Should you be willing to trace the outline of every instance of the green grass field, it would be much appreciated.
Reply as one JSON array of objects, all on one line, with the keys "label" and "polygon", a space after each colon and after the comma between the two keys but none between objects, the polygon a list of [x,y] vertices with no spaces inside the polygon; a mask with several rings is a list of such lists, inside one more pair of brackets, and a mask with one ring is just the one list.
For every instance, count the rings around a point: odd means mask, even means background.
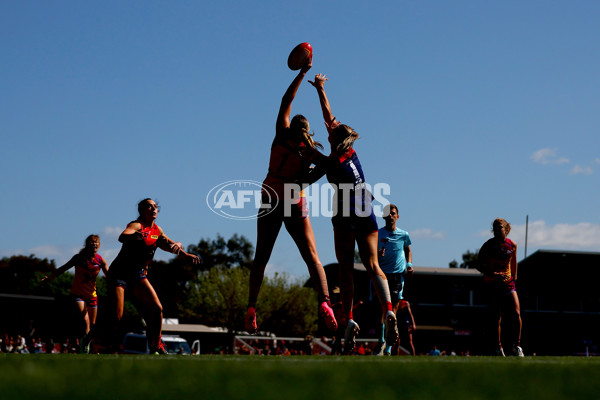
[{"label": "green grass field", "polygon": [[184,398],[207,399],[280,399],[284,400],[305,399],[520,399],[600,399],[600,358],[550,357],[503,358],[481,357],[341,357],[319,356],[269,357],[259,356],[146,356],[36,355],[0,354],[0,399],[45,399],[108,399],[175,399]]}]

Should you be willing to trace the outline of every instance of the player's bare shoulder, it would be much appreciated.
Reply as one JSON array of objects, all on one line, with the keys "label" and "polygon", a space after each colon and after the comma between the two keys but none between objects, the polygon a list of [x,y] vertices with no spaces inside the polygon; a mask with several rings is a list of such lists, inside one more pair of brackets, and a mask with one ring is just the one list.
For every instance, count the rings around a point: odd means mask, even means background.
[{"label": "player's bare shoulder", "polygon": [[136,220],[137,221],[132,221],[127,225],[126,230],[131,230],[136,232],[141,230],[142,228],[142,223]]}]

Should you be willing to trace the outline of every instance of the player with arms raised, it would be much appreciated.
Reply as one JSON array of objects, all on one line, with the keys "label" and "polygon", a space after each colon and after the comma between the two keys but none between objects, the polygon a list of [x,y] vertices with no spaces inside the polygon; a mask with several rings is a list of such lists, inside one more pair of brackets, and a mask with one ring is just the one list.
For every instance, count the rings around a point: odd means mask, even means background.
[{"label": "player with arms raised", "polygon": [[329,134],[328,139],[331,146],[331,154],[327,157],[321,154],[316,166],[307,180],[308,184],[315,181],[325,174],[334,188],[334,215],[332,219],[336,257],[340,267],[340,278],[344,316],[346,324],[344,353],[351,354],[355,346],[355,338],[359,331],[359,326],[353,319],[354,286],[353,282],[354,266],[354,249],[357,244],[364,265],[375,287],[386,316],[386,343],[393,345],[398,341],[398,332],[386,277],[379,266],[377,252],[378,228],[372,205],[372,195],[366,189],[365,177],[359,160],[353,148],[354,141],[360,136],[350,126],[338,123],[333,115],[324,88],[326,77],[322,74],[317,74],[313,82],[309,81],[317,90],[325,123]]},{"label": "player with arms raised", "polygon": [[337,323],[330,302],[326,276],[317,252],[315,237],[308,213],[308,208],[302,191],[296,194],[291,193],[292,187],[302,183],[302,178],[308,174],[321,145],[313,140],[308,120],[303,115],[296,115],[290,120],[292,103],[303,79],[312,65],[312,52],[306,53],[306,43],[298,46],[293,50],[288,61],[288,67],[301,70],[287,89],[282,99],[276,122],[276,134],[271,146],[268,174],[263,183],[262,192],[262,204],[257,221],[257,242],[255,256],[250,274],[249,285],[249,298],[245,324],[245,330],[252,334],[257,333],[256,305],[266,266],[269,260],[282,224],[295,242],[308,269],[319,297],[319,313],[330,331],[337,331]]}]

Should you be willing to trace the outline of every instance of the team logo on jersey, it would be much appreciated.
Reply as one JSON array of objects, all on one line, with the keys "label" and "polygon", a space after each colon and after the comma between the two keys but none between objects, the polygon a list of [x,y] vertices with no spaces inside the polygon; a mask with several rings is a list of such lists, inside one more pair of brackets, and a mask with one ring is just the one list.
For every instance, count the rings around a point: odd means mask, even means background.
[{"label": "team logo on jersey", "polygon": [[159,238],[159,235],[151,235],[150,238],[155,240]]}]

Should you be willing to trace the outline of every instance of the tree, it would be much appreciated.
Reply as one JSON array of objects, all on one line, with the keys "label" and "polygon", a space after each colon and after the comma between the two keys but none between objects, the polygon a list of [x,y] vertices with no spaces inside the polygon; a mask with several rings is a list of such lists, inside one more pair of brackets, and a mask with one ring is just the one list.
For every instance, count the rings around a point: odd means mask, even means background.
[{"label": "tree", "polygon": [[[249,270],[241,267],[233,268],[214,267],[187,288],[181,307],[181,317],[191,322],[203,323],[208,325],[225,327],[231,332],[244,330],[244,318],[246,310],[248,292]],[[261,329],[281,335],[303,336],[309,333],[314,333],[317,328],[317,295],[312,289],[303,287],[301,280],[291,281],[287,275],[276,274],[271,278],[265,278],[258,301],[258,323]]]},{"label": "tree", "polygon": [[477,266],[478,252],[476,251],[472,252],[468,250],[461,256],[463,261],[459,266],[458,261],[454,260],[448,264],[450,268],[460,268],[475,269]]},{"label": "tree", "polygon": [[28,256],[17,255],[0,259],[0,292],[28,295],[49,295],[59,294],[70,289],[70,285],[72,281],[72,275],[63,276],[58,278],[47,287],[42,287],[41,282],[42,277],[56,269],[54,260],[36,258],[33,254]]},{"label": "tree", "polygon": [[196,284],[203,279],[203,275],[215,268],[233,269],[238,267],[249,269],[254,251],[253,245],[246,237],[235,234],[227,240],[218,234],[215,240],[203,239],[196,245],[188,246],[187,252],[199,255],[201,259],[201,264],[192,264],[185,258],[177,256],[167,262],[161,261],[154,261],[150,264],[148,277],[155,289],[161,300],[165,316],[178,316],[181,310],[180,304],[184,299],[187,287]]},{"label": "tree", "polygon": [[203,271],[207,271],[214,267],[219,267],[230,268],[237,267],[250,268],[253,260],[254,247],[250,241],[244,236],[239,236],[235,233],[227,242],[219,233],[216,240],[201,239],[198,245],[192,245],[188,246],[188,252],[199,255],[203,261],[198,268]]},{"label": "tree", "polygon": [[247,299],[249,270],[237,267],[230,269],[222,267],[214,267],[199,277],[186,288],[180,308],[180,315],[190,322],[204,323],[210,326],[226,327],[230,332],[243,330]]},{"label": "tree", "polygon": [[281,336],[304,336],[308,334],[315,334],[318,328],[318,317],[317,313],[318,301],[315,289],[305,287],[300,278],[292,281],[287,274],[276,274],[271,278],[266,278],[258,300],[259,307],[258,322],[261,329],[275,333]]},{"label": "tree", "polygon": [[[187,251],[202,256],[202,265],[197,269],[178,257],[166,263],[153,263],[151,270],[153,282],[161,300],[166,315],[178,315],[182,320],[216,326],[224,327],[231,332],[244,330],[244,319],[246,311],[249,286],[249,274],[253,259],[254,248],[250,241],[243,236],[234,235],[226,241],[220,234],[215,240],[203,239],[196,245],[189,246]],[[300,280],[291,281],[287,275],[276,274],[273,278],[265,278],[258,301],[259,306],[258,321],[262,330],[268,330],[280,335],[303,335],[314,332],[317,327],[317,295],[312,289],[305,288]]]}]

